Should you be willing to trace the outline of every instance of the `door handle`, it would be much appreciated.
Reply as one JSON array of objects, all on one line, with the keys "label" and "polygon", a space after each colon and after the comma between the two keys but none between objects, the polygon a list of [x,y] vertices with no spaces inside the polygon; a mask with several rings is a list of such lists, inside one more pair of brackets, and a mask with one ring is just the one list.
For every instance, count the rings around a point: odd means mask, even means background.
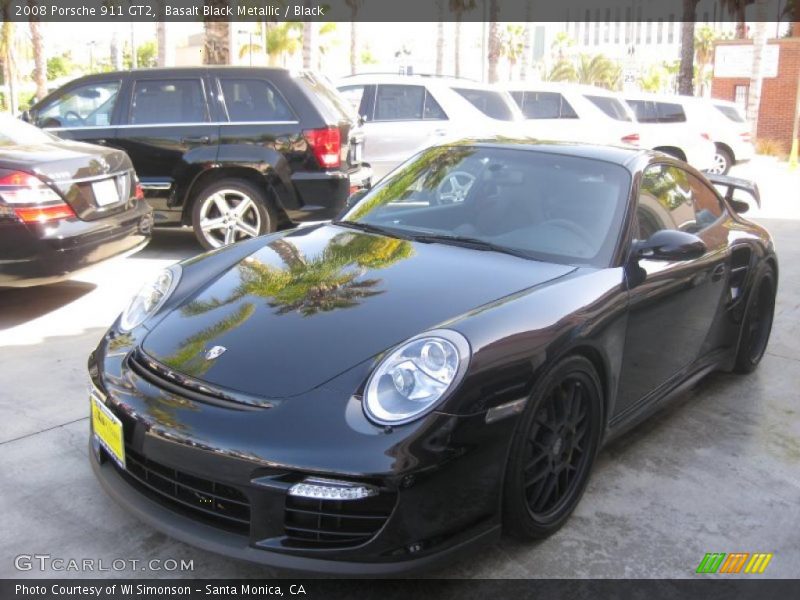
[{"label": "door handle", "polygon": [[726,264],[719,264],[712,270],[711,277],[712,282],[716,282],[721,280],[724,276],[726,271]]},{"label": "door handle", "polygon": [[188,144],[209,144],[212,139],[208,136],[190,136],[181,138],[181,143]]}]

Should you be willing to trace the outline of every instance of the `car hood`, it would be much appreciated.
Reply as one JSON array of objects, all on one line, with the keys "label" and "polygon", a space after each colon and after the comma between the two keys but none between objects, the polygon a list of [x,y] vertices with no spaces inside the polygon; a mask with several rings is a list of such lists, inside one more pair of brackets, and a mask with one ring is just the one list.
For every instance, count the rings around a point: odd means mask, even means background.
[{"label": "car hood", "polygon": [[332,225],[305,228],[267,239],[265,244],[229,269],[216,275],[158,322],[142,341],[142,351],[171,369],[215,386],[264,398],[281,398],[301,394],[408,338],[494,300],[570,273],[574,268],[496,253],[434,243],[418,243]]}]

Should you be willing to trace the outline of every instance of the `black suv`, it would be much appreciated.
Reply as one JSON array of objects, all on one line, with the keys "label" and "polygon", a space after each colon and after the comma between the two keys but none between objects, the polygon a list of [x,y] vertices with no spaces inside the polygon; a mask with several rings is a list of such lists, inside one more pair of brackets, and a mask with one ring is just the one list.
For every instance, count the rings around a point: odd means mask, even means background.
[{"label": "black suv", "polygon": [[130,156],[148,200],[155,211],[156,225],[191,225],[203,247],[213,248],[275,230],[293,222],[328,220],[340,212],[351,192],[370,185],[371,169],[362,163],[363,135],[349,105],[327,81],[310,71],[294,75],[283,69],[231,67],[153,69],[99,74],[82,77],[56,90],[26,112],[23,118],[60,136],[124,149]]}]

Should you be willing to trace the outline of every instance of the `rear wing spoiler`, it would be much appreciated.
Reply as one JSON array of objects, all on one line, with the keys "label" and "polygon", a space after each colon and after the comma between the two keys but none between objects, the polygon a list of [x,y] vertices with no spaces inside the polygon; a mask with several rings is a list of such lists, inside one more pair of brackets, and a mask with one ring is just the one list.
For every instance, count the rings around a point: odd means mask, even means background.
[{"label": "rear wing spoiler", "polygon": [[[735,190],[741,190],[751,195],[755,200],[759,208],[761,207],[761,200],[758,185],[754,182],[739,178],[723,175],[706,173],[705,176],[720,192],[729,202],[733,202],[733,198]],[[724,192],[719,188],[725,188]]]}]

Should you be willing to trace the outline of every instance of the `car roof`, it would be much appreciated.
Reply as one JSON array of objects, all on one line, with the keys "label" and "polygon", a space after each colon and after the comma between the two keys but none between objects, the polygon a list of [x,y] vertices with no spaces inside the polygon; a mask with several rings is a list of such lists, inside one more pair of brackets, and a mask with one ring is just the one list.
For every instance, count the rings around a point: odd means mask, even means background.
[{"label": "car roof", "polygon": [[628,167],[638,158],[653,155],[650,150],[633,147],[629,148],[576,142],[544,141],[522,137],[517,138],[501,137],[491,138],[468,138],[447,143],[452,146],[471,145],[481,147],[520,149],[553,154],[560,154],[615,163]]},{"label": "car roof", "polygon": [[683,96],[672,94],[664,94],[641,92],[637,92],[627,93],[623,92],[622,97],[626,100],[633,100],[650,101],[676,103],[681,103],[685,101],[691,101],[696,98],[692,96]]},{"label": "car roof", "polygon": [[338,79],[334,84],[338,87],[360,84],[406,84],[415,85],[456,87],[474,89],[480,89],[495,90],[493,86],[472,80],[447,76],[440,76],[420,74],[405,75],[394,73],[362,73]]},{"label": "car roof", "polygon": [[583,84],[577,84],[565,82],[533,81],[515,81],[502,84],[502,88],[509,91],[540,91],[569,92],[602,96],[614,97],[618,97],[619,93],[601,87]]}]

